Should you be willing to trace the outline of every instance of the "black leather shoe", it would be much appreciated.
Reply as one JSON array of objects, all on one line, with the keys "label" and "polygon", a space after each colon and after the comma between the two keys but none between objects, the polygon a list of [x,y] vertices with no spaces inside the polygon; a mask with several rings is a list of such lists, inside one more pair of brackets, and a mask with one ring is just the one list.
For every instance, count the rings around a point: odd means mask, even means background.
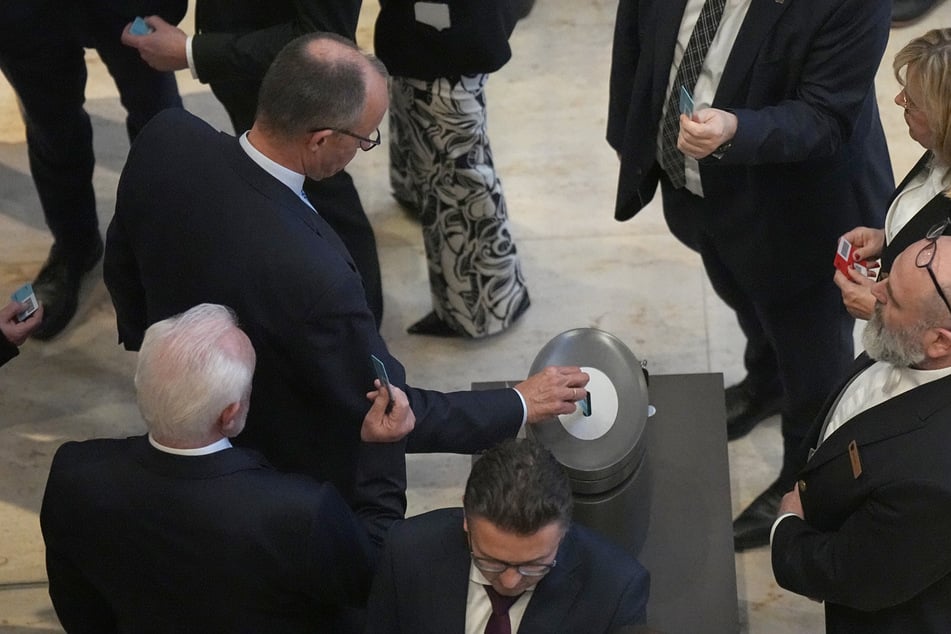
[{"label": "black leather shoe", "polygon": [[901,25],[919,19],[932,8],[937,4],[937,0],[892,0],[892,14],[891,21],[893,25]]},{"label": "black leather shoe", "polygon": [[740,438],[750,432],[757,424],[770,417],[779,413],[781,409],[782,395],[781,390],[764,394],[751,388],[747,379],[738,384],[725,389],[725,398],[727,421],[727,434],[728,440],[734,440]]},{"label": "black leather shoe", "polygon": [[771,528],[776,518],[780,502],[785,492],[784,487],[774,482],[745,509],[741,512],[733,522],[734,538],[734,550],[738,552],[757,547],[768,546]]},{"label": "black leather shoe", "polygon": [[48,340],[59,334],[68,324],[77,310],[79,294],[83,276],[95,267],[103,255],[103,243],[97,235],[97,241],[90,249],[80,254],[68,253],[55,242],[48,257],[33,283],[34,292],[44,307],[43,321],[30,336],[39,340]]},{"label": "black leather shoe", "polygon": [[445,337],[463,337],[464,335],[450,326],[445,322],[433,311],[407,328],[407,333],[412,334]]}]

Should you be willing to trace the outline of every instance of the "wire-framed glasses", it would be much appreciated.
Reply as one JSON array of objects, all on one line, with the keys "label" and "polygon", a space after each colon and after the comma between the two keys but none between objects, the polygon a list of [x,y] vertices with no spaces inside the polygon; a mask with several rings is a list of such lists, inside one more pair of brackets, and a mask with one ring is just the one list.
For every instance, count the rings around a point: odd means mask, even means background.
[{"label": "wire-framed glasses", "polygon": [[381,141],[381,133],[379,128],[376,129],[373,138],[369,138],[358,135],[348,130],[336,128],[318,128],[311,131],[312,132],[317,132],[325,130],[329,130],[352,137],[358,140],[360,149],[366,152],[380,145]]},{"label": "wire-framed glasses", "polygon": [[474,566],[482,572],[494,575],[500,574],[513,567],[520,575],[527,577],[540,577],[549,573],[557,565],[557,560],[554,560],[549,563],[517,563],[507,562],[491,558],[478,556],[473,552],[471,537],[467,532],[466,536],[469,547],[470,556]]},{"label": "wire-framed glasses", "polygon": [[925,239],[929,241],[919,252],[916,257],[915,263],[917,267],[926,269],[938,294],[948,309],[951,314],[951,304],[941,287],[934,272],[932,265],[936,251],[936,245],[938,238],[942,236],[951,222],[951,218],[946,218],[945,220],[932,226],[927,233]]}]

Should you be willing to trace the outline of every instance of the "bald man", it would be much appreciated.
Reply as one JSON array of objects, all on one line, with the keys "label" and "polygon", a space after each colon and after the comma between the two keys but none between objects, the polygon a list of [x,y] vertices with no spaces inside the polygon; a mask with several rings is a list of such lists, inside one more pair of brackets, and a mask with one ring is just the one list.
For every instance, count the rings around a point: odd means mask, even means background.
[{"label": "bald man", "polygon": [[933,228],[926,239],[913,244],[896,258],[889,276],[872,287],[877,304],[862,337],[867,352],[859,357],[848,381],[832,395],[807,439],[808,457],[795,488],[783,497],[772,535],[772,565],[777,582],[786,589],[825,602],[827,632],[897,633],[951,631],[951,463],[948,459],[951,432],[951,238],[940,236],[949,224],[947,220]]}]

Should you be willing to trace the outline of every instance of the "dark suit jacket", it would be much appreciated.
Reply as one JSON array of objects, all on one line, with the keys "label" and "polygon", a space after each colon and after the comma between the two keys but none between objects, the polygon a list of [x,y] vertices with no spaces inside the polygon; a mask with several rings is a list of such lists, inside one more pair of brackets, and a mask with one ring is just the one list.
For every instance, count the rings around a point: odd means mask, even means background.
[{"label": "dark suit jacket", "polygon": [[370,405],[365,397],[375,378],[369,355],[374,354],[384,362],[392,383],[406,390],[418,423],[408,442],[409,450],[473,453],[516,434],[524,412],[517,394],[511,389],[446,394],[406,387],[404,367],[388,351],[368,310],[360,277],[335,233],[300,197],[260,168],[245,154],[234,137],[216,131],[187,112],[167,111],[154,118],[133,144],[118,186],[116,212],[108,230],[103,274],[116,310],[120,341],[129,349],[138,349],[147,326],[205,301],[233,307],[258,353],[248,425],[237,441],[260,450],[278,469],[307,473],[332,482],[348,494],[353,484],[360,425]]},{"label": "dark suit jacket", "polygon": [[[462,508],[438,510],[414,517],[393,526],[388,536],[384,554],[374,580],[368,607],[367,634],[443,634],[464,632],[469,578],[470,555],[463,527]],[[518,630],[519,634],[589,634],[610,633],[624,625],[645,622],[649,589],[649,574],[634,558],[604,538],[575,523],[567,534],[557,554],[557,565],[537,585]]]},{"label": "dark suit jacket", "polygon": [[[910,219],[885,247],[880,258],[882,271],[889,271],[896,256],[916,241],[921,240],[932,226],[951,216],[951,199],[943,193],[939,193],[934,197]],[[924,154],[895,190],[889,202],[889,206],[916,175],[927,167],[932,158],[930,150]]]},{"label": "dark suit jacket", "polygon": [[[882,403],[849,420],[820,445],[799,475],[801,496],[806,522],[792,516],[779,522],[772,541],[772,565],[778,584],[793,592],[825,601],[827,633],[895,634],[951,632],[951,465],[948,460],[948,448],[951,444],[951,377],[928,383]],[[828,402],[811,433],[807,443],[814,448],[833,399]],[[862,475],[854,477],[848,447],[853,440],[857,446]],[[872,363],[864,353],[857,361],[851,377]]]},{"label": "dark suit jacket", "polygon": [[[735,113],[739,125],[731,147],[722,158],[701,160],[700,170],[705,198],[717,205],[717,216],[703,219],[707,232],[718,240],[717,252],[733,271],[742,271],[741,287],[758,298],[786,297],[830,277],[836,240],[855,225],[881,226],[893,180],[883,132],[879,119],[873,82],[889,33],[891,3],[886,0],[834,0],[818,3],[801,0],[753,0],[725,67],[712,106]],[[617,220],[628,220],[652,199],[660,177],[656,141],[678,29],[686,0],[621,0],[618,11],[611,74],[611,90],[607,139],[622,156],[615,213]],[[777,271],[795,271],[776,284]]]},{"label": "dark suit jacket", "polygon": [[[277,473],[258,453],[237,447],[205,456],[177,456],[158,451],[143,436],[119,440],[96,440],[62,445],[54,458],[39,518],[46,544],[50,595],[63,626],[69,633],[226,632],[270,633],[339,632],[334,622],[342,606],[361,604],[368,590],[374,549],[363,526],[333,487],[305,476]],[[385,481],[393,460],[401,460],[399,451],[375,445],[365,457],[382,479],[367,481],[368,496],[391,501],[393,488]],[[387,524],[369,523],[378,542],[389,523],[401,516],[402,509],[378,508],[373,517],[387,514]]]}]

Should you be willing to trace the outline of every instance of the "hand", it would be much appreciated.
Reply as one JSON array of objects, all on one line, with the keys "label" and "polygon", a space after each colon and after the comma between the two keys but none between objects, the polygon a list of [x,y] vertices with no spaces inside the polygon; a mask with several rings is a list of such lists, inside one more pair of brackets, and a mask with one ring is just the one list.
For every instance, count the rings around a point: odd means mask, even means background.
[{"label": "hand", "polygon": [[837,268],[834,277],[834,282],[841,291],[843,303],[850,315],[858,319],[868,320],[873,315],[876,300],[870,291],[875,282],[858,271],[850,268],[848,278]]},{"label": "hand", "polygon": [[28,337],[31,332],[42,322],[43,314],[43,307],[41,303],[36,311],[30,317],[22,322],[16,322],[16,315],[28,307],[23,303],[11,301],[0,310],[0,330],[5,338],[16,346],[22,345]]},{"label": "hand", "polygon": [[188,68],[186,49],[187,36],[184,31],[168,23],[158,16],[149,16],[143,19],[155,31],[144,35],[135,35],[130,32],[131,23],[126,26],[121,35],[121,42],[126,45],[138,50],[140,56],[149,66],[158,71],[173,71]]},{"label": "hand", "polygon": [[788,513],[792,513],[803,519],[805,519],[800,497],[798,486],[794,486],[790,491],[783,496],[777,514],[777,516]]},{"label": "hand", "polygon": [[527,423],[536,423],[560,414],[570,414],[576,410],[576,403],[585,397],[584,386],[589,382],[589,376],[578,367],[572,366],[549,366],[515,386],[525,401],[527,409]]},{"label": "hand", "polygon": [[387,407],[390,402],[386,389],[382,389],[382,384],[377,378],[374,382],[376,389],[366,394],[368,400],[372,401],[372,405],[365,417],[361,429],[361,439],[365,442],[395,442],[403,438],[414,429],[416,419],[405,393],[400,389],[391,384],[389,390],[393,399],[393,405],[387,414]]},{"label": "hand", "polygon": [[680,130],[677,147],[687,156],[697,159],[702,159],[711,154],[722,145],[730,141],[735,135],[737,128],[737,117],[732,113],[713,108],[705,108],[694,112],[692,119],[681,113],[680,118]]},{"label": "hand", "polygon": [[853,229],[841,236],[849,241],[853,248],[853,258],[857,261],[879,258],[884,247],[885,237],[884,229],[877,229],[861,226]]}]

